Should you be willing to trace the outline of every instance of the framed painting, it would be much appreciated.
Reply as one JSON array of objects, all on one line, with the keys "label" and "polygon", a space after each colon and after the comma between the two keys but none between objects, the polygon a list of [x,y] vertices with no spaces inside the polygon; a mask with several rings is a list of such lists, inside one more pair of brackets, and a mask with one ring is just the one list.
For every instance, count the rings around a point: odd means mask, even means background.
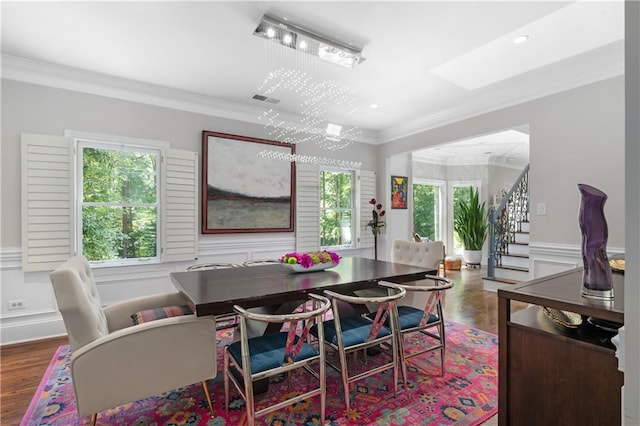
[{"label": "framed painting", "polygon": [[[287,232],[294,231],[294,209],[295,163],[272,158],[273,155],[286,156],[295,154],[295,146],[291,144],[268,140],[208,131],[203,131],[202,166],[202,234],[231,233]],[[260,154],[272,153],[271,159]]]},{"label": "framed painting", "polygon": [[407,199],[408,177],[400,176],[391,176],[391,209],[407,209]]}]

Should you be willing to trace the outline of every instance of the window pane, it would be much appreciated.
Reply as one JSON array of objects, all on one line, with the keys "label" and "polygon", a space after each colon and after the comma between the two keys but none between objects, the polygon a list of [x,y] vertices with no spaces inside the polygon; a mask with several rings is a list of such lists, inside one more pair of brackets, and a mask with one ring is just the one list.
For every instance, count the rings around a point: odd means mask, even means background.
[{"label": "window pane", "polygon": [[83,230],[82,251],[89,261],[142,258],[157,257],[156,243],[157,239],[157,209],[153,207],[140,207],[86,206],[82,209]]},{"label": "window pane", "polygon": [[83,202],[135,203],[156,203],[156,172],[157,154],[143,152],[121,151],[91,147],[83,147]]},{"label": "window pane", "polygon": [[321,239],[320,244],[322,247],[331,246],[351,245],[352,241],[351,222],[351,210],[327,210],[323,209],[321,212]]},{"label": "window pane", "polygon": [[326,171],[321,171],[320,192],[321,198],[320,203],[321,207],[320,214],[320,241],[321,247],[340,246],[350,246],[352,243],[352,236],[353,196],[352,191],[353,187],[352,176],[352,172]]},{"label": "window pane", "polygon": [[413,194],[414,206],[413,215],[414,231],[423,237],[427,237],[433,241],[440,240],[440,194],[439,187],[435,185],[419,184],[413,184]]},{"label": "window pane", "polygon": [[337,208],[350,209],[352,204],[352,174],[349,172],[343,172],[321,171],[321,194],[322,208]]}]

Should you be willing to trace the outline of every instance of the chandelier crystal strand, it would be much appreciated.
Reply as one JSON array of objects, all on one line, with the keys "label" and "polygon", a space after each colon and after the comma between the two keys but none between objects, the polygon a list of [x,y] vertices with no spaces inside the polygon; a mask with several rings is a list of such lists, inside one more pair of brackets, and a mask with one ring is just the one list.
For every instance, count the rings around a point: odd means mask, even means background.
[{"label": "chandelier crystal strand", "polygon": [[295,161],[296,162],[308,164],[317,164],[323,166],[350,169],[360,169],[362,165],[361,162],[323,157],[287,153],[279,151],[269,150],[263,150],[257,154],[258,157],[267,159],[291,162]]},{"label": "chandelier crystal strand", "polygon": [[[265,40],[267,52],[266,59],[269,72],[258,88],[257,94],[272,98],[291,98],[290,94],[298,101],[293,106],[299,108],[300,120],[293,122],[286,114],[274,107],[267,109],[258,116],[270,138],[278,141],[296,145],[301,143],[312,144],[323,150],[333,151],[342,149],[361,137],[363,131],[355,126],[343,126],[329,122],[328,115],[329,108],[337,108],[346,116],[351,115],[357,108],[357,97],[350,89],[325,75],[314,78],[307,71],[313,69],[323,73],[335,65],[318,62],[318,58],[295,50],[283,49],[282,45]],[[289,155],[275,151],[262,151],[259,157],[284,161],[295,161],[303,163],[324,165],[334,167],[360,169],[361,162],[327,158],[323,156]],[[329,131],[331,126],[338,130]]]}]

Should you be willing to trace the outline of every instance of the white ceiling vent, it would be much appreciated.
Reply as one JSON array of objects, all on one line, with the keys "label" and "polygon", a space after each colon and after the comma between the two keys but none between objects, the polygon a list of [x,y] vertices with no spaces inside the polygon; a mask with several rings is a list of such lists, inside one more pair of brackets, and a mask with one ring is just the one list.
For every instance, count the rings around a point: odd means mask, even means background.
[{"label": "white ceiling vent", "polygon": [[260,101],[276,104],[280,103],[280,100],[278,99],[272,98],[265,96],[256,94],[251,98]]}]

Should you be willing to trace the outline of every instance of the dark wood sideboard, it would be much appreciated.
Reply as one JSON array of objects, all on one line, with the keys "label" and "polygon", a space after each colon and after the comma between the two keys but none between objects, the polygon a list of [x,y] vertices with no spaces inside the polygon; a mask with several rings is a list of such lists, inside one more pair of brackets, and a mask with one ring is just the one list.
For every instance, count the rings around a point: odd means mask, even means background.
[{"label": "dark wood sideboard", "polygon": [[[593,326],[586,319],[590,317],[620,324],[624,323],[624,275],[614,273],[614,300],[610,302],[599,301],[585,298],[580,295],[583,270],[579,268],[533,280],[505,289],[498,289],[499,310],[499,426],[535,425],[608,425],[621,424],[621,388],[624,382],[623,373],[618,370],[618,361],[615,355],[615,347],[610,340],[615,334]],[[578,328],[567,328],[555,323],[541,311],[544,306],[580,314],[584,320]],[[530,303],[526,309],[512,313],[509,305],[512,300]]]}]

